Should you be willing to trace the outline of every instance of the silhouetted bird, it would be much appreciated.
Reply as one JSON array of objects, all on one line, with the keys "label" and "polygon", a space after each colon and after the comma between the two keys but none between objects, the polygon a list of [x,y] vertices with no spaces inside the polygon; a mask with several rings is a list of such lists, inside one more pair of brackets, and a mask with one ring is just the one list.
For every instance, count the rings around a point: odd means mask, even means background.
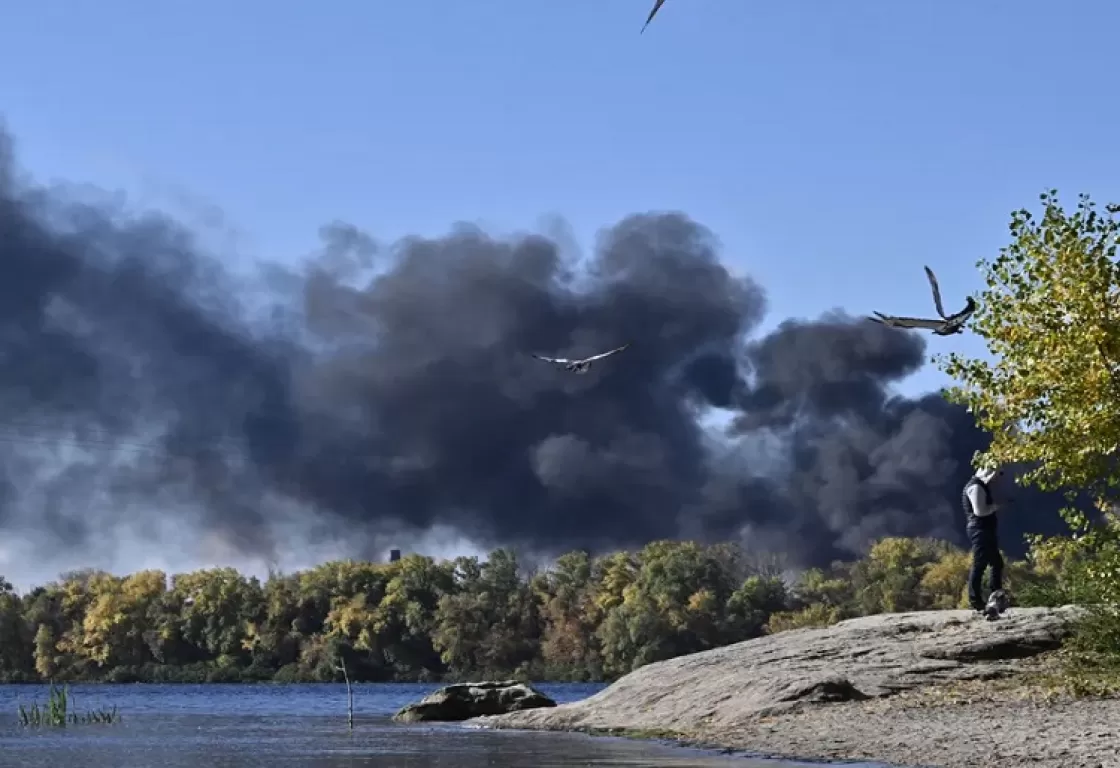
[{"label": "silhouetted bird", "polygon": [[938,282],[932,270],[927,265],[925,269],[932,291],[936,310],[941,320],[921,318],[890,316],[877,312],[870,319],[893,328],[915,329],[919,328],[932,330],[935,335],[946,336],[963,332],[965,323],[975,311],[977,307],[975,301],[971,296],[967,298],[966,305],[961,311],[950,316],[946,316],[944,312]]},{"label": "silhouetted bird", "polygon": [[582,359],[553,358],[535,354],[533,354],[533,357],[553,364],[561,366],[567,371],[579,374],[584,374],[588,372],[592,363],[610,356],[622,351],[629,347],[629,343],[615,349]]}]

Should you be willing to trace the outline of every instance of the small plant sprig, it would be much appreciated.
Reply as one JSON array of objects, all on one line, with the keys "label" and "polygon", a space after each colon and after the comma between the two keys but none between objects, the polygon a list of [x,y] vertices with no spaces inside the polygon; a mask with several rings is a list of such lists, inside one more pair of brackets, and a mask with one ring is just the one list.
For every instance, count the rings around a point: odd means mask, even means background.
[{"label": "small plant sprig", "polygon": [[19,704],[19,719],[21,727],[64,727],[68,725],[91,724],[111,724],[120,722],[121,718],[115,706],[110,709],[100,709],[79,713],[73,709],[73,696],[69,691],[68,686],[58,687],[51,681],[49,690],[47,703],[42,707],[36,702],[29,708]]}]

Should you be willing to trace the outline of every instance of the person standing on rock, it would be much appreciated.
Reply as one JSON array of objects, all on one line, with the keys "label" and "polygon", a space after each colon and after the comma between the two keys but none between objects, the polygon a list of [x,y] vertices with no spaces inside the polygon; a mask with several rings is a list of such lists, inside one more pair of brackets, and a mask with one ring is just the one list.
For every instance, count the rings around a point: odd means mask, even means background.
[{"label": "person standing on rock", "polygon": [[997,517],[999,506],[994,500],[990,484],[995,477],[1003,474],[1002,470],[980,469],[965,484],[962,495],[962,503],[966,517],[966,530],[971,546],[972,557],[968,580],[968,596],[971,609],[984,613],[987,602],[982,596],[982,582],[984,571],[989,569],[989,589],[991,593],[1002,590],[1003,560],[999,545]]}]

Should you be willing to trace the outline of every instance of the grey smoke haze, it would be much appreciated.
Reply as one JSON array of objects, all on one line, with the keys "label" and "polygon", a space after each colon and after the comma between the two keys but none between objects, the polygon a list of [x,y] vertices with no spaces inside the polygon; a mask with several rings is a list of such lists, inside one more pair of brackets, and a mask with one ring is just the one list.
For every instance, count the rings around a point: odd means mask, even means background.
[{"label": "grey smoke haze", "polygon": [[[323,253],[296,270],[270,264],[255,280],[236,279],[182,227],[165,217],[118,212],[19,180],[8,140],[0,133],[0,532],[23,535],[82,564],[97,535],[122,528],[167,544],[167,530],[199,530],[231,551],[271,560],[279,550],[343,537],[356,554],[411,543],[437,529],[486,545],[508,544],[545,555],[581,546],[600,551],[672,536],[739,537],[808,565],[860,552],[870,539],[886,534],[961,537],[959,494],[973,451],[985,444],[967,414],[934,395],[912,400],[890,396],[889,388],[924,364],[925,339],[833,311],[812,322],[789,321],[763,337],[754,332],[766,312],[763,287],[724,268],[713,235],[683,214],[633,215],[606,229],[590,258],[576,263],[544,236],[497,239],[465,225],[440,238],[412,238],[384,247],[346,224],[325,227]],[[1051,498],[1022,494],[1005,541],[1013,551],[1023,530],[1052,530],[1056,519]],[[626,342],[632,347],[579,378],[529,357],[530,352],[581,355]],[[709,405],[732,410],[732,447],[714,454],[697,418]],[[239,297],[271,294],[269,307],[243,306]]]}]

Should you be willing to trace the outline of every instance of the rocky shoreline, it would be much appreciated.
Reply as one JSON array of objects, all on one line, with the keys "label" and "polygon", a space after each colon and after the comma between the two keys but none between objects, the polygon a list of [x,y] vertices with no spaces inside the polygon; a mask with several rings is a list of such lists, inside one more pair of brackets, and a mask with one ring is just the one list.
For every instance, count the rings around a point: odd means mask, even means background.
[{"label": "rocky shoreline", "polygon": [[1018,768],[1120,768],[1120,699],[1053,700],[1023,682],[1067,636],[1075,607],[1051,609],[1013,609],[999,621],[988,622],[967,611],[937,611],[864,617],[821,629],[795,630],[643,667],[587,700],[555,707],[480,718],[472,722],[482,727],[579,731],[676,739],[694,745],[732,749],[760,756],[802,760],[861,760],[920,768]]}]

